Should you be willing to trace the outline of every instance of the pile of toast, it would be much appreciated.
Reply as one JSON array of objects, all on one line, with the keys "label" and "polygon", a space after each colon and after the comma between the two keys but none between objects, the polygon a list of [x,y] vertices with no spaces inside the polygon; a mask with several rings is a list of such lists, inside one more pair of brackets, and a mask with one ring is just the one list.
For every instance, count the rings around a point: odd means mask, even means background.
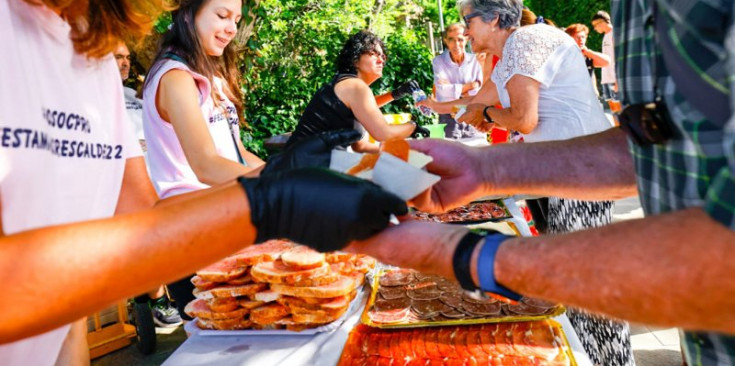
[{"label": "pile of toast", "polygon": [[350,303],[365,280],[365,274],[375,266],[375,260],[371,257],[340,252],[320,253],[307,247],[282,240],[272,240],[261,244],[250,246],[239,252],[199,271],[191,280],[195,287],[194,294],[196,299],[186,305],[185,312],[196,319],[197,326],[202,329],[217,330],[265,329],[286,329],[296,331],[320,326],[335,321],[347,311]]}]

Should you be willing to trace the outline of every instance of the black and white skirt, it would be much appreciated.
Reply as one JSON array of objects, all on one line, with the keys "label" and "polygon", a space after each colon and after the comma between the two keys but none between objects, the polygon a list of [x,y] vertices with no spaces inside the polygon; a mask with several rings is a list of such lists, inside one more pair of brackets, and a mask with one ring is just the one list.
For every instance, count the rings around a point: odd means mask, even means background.
[{"label": "black and white skirt", "polygon": [[[605,366],[631,366],[635,364],[630,341],[630,328],[628,323],[616,321],[575,308],[568,308],[567,315],[586,352],[594,364]],[[613,201],[582,201],[550,197],[548,211],[548,233],[563,233],[603,226],[612,222]]]}]

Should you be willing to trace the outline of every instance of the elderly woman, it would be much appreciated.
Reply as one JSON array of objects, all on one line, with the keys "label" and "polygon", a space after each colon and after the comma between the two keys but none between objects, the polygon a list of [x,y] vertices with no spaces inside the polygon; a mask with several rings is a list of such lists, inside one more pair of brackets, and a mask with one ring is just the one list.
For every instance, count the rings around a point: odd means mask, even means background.
[{"label": "elderly woman", "polygon": [[[390,93],[374,96],[369,86],[381,77],[387,58],[383,42],[373,33],[366,31],[359,31],[347,40],[340,53],[337,63],[338,73],[334,79],[320,88],[312,98],[287,144],[289,146],[307,137],[326,131],[344,129],[355,129],[362,132],[366,131],[377,141],[384,141],[397,138],[402,139],[411,136],[415,131],[425,130],[414,123],[395,125],[387,125],[379,107],[409,94],[418,87],[415,81],[406,82]],[[361,152],[377,152],[378,146],[369,142],[368,136],[364,135],[362,139],[352,145],[353,150]]]},{"label": "elderly woman", "polygon": [[[521,133],[527,142],[567,139],[599,132],[610,127],[592,88],[581,52],[574,40],[562,31],[545,24],[536,24],[520,27],[522,0],[460,0],[459,5],[467,27],[466,31],[475,52],[487,52],[500,58],[490,78],[492,86],[474,98],[458,121],[472,124],[480,130],[489,131],[495,124]],[[634,360],[631,354],[629,328],[626,323],[619,323],[572,308],[568,314],[587,352],[596,365],[633,365]],[[613,202],[609,201],[581,201],[550,197],[548,205],[548,231],[552,233],[565,232],[604,225],[611,222]],[[499,102],[503,108],[491,107]]]}]

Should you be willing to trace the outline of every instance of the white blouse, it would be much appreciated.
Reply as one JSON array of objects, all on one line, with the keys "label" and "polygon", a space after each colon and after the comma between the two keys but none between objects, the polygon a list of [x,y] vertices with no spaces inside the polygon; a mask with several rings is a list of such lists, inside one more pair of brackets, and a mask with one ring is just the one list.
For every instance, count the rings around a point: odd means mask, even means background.
[{"label": "white blouse", "polygon": [[612,126],[605,116],[591,84],[583,56],[573,39],[565,33],[553,27],[543,24],[537,24],[518,28],[507,40],[503,50],[503,57],[497,64],[491,77],[497,87],[501,104],[507,109],[511,104],[506,85],[514,75],[522,75],[540,82],[538,110],[539,119],[537,127],[530,134],[523,134],[525,142],[560,140],[600,132]]}]

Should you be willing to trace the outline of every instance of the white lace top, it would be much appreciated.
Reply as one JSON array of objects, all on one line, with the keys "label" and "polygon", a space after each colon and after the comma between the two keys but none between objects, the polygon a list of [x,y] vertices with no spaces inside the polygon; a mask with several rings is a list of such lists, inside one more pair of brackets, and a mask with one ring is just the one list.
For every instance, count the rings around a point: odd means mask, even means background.
[{"label": "white lace top", "polygon": [[553,27],[543,24],[538,24],[518,28],[507,40],[503,50],[503,56],[496,66],[491,77],[497,87],[501,104],[507,109],[511,104],[506,85],[514,76],[519,75],[532,78],[540,83],[539,98],[539,119],[537,127],[530,134],[524,134],[525,142],[560,140],[600,132],[612,126],[604,114],[601,106],[589,81],[589,77],[583,56],[572,38],[565,33]]}]

